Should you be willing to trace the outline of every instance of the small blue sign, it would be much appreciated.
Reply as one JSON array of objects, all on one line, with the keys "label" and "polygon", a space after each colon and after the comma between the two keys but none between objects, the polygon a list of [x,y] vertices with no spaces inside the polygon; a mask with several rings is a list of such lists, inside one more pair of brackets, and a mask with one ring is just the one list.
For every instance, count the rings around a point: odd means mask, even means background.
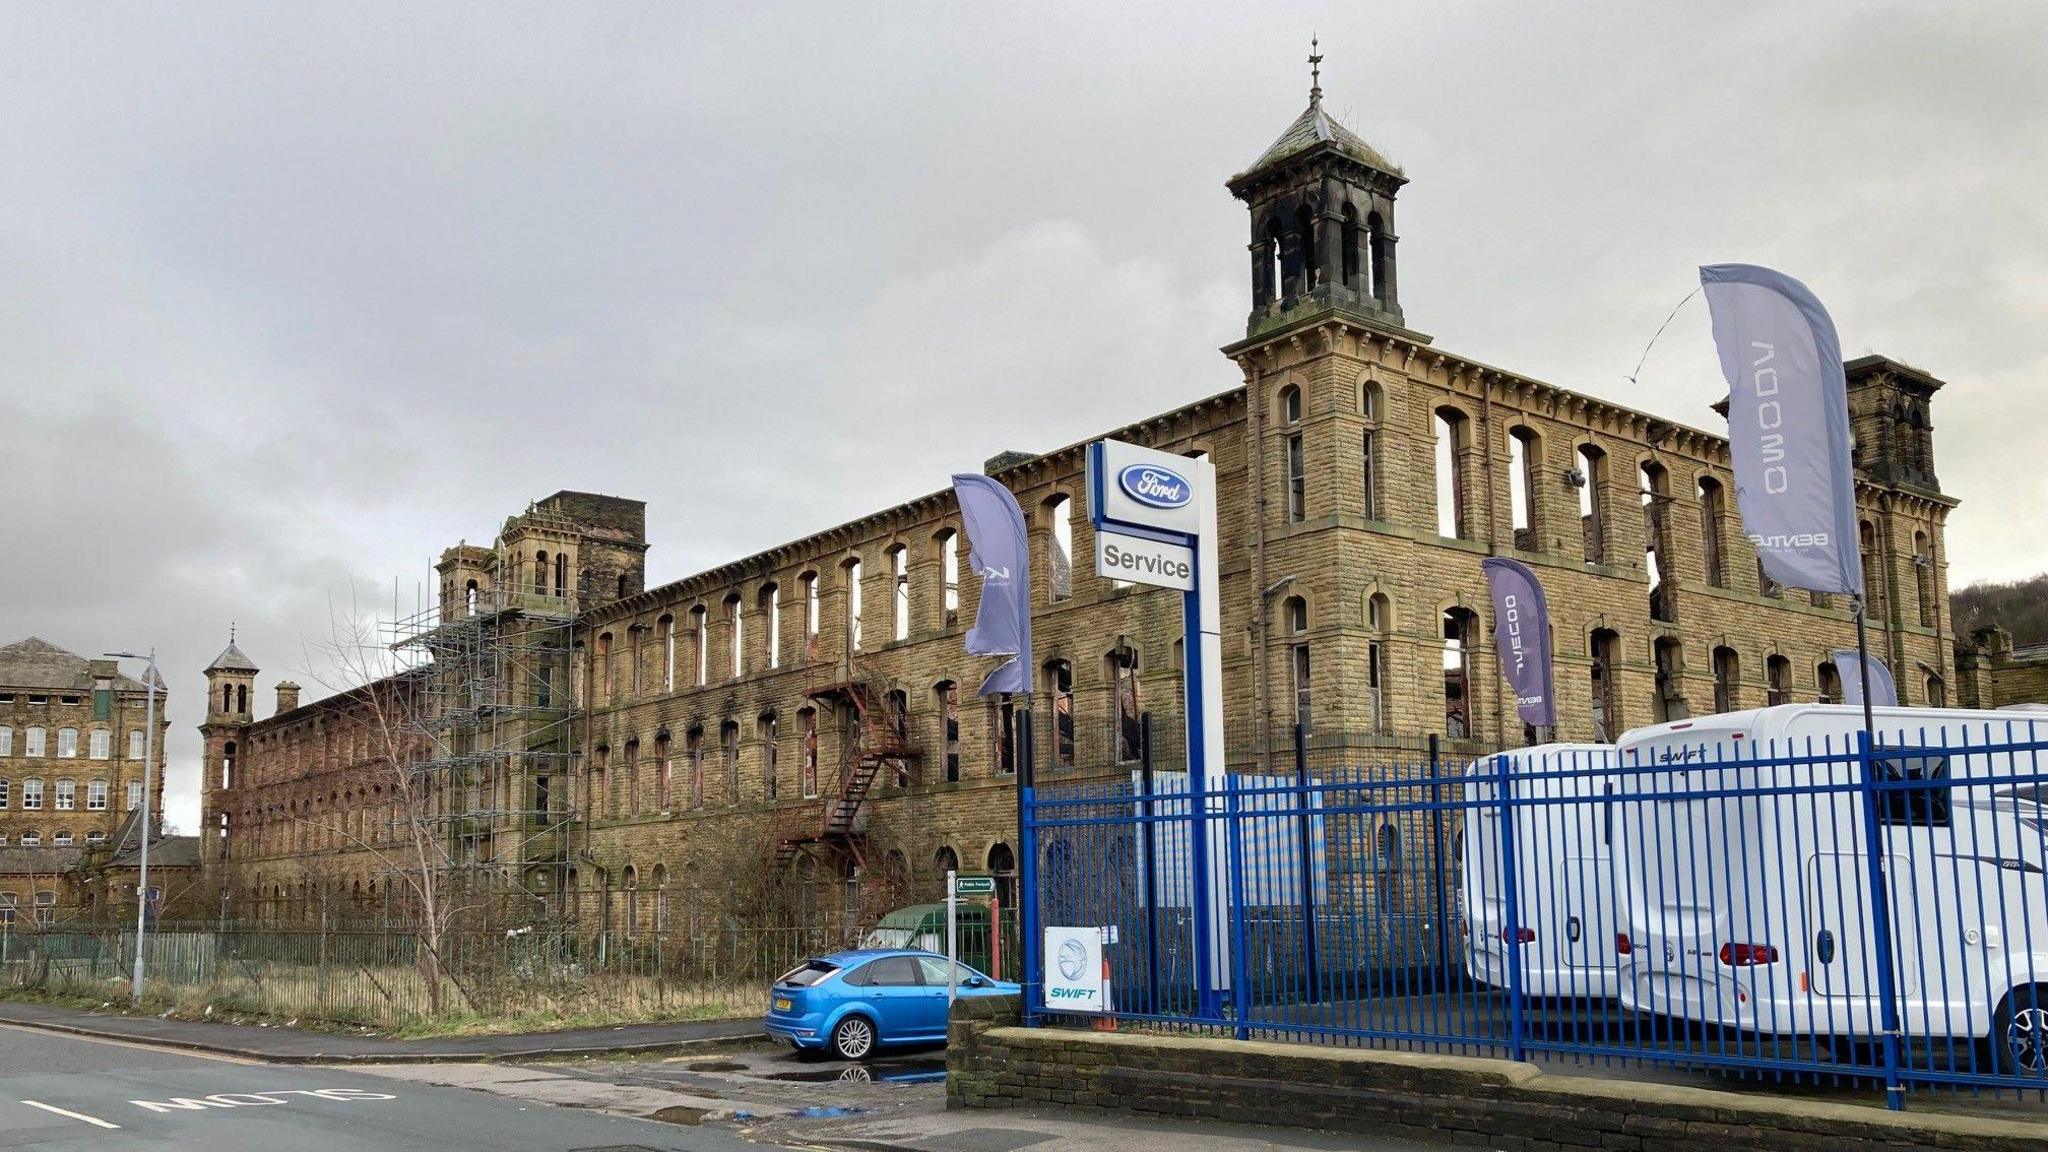
[{"label": "small blue sign", "polygon": [[1192,486],[1187,480],[1171,470],[1148,464],[1133,464],[1122,469],[1118,476],[1119,486],[1133,499],[1144,505],[1161,509],[1173,509],[1188,505],[1192,499]]}]

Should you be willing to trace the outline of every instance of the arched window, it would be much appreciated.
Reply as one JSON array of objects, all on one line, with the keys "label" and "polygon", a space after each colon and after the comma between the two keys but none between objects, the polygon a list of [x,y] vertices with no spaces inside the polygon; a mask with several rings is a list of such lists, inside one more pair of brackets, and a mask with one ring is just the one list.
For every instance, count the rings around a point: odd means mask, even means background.
[{"label": "arched window", "polygon": [[1577,480],[1582,531],[1583,555],[1586,564],[1605,564],[1607,535],[1605,520],[1606,505],[1607,459],[1605,452],[1589,443],[1578,447],[1579,464]]},{"label": "arched window", "polygon": [[1453,739],[1469,738],[1474,730],[1470,650],[1476,630],[1476,614],[1466,607],[1451,607],[1442,613],[1443,680],[1445,704],[1444,723],[1446,736]]},{"label": "arched window", "polygon": [[1877,549],[1875,530],[1871,521],[1859,521],[1858,541],[1863,577],[1862,597],[1867,611],[1882,619],[1889,619],[1879,608],[1883,590],[1882,574],[1876,558]]},{"label": "arched window", "polygon": [[804,799],[815,799],[819,794],[819,738],[816,708],[804,707],[797,714],[802,743],[800,753],[800,788]]},{"label": "arched window", "polygon": [[860,558],[853,558],[844,562],[842,569],[846,590],[845,628],[849,650],[858,651],[862,646],[862,582],[863,566]]},{"label": "arched window", "polygon": [[564,598],[568,596],[567,581],[567,558],[565,553],[558,553],[555,558],[554,567],[554,595],[559,598]]},{"label": "arched window", "polygon": [[691,727],[686,734],[686,751],[690,772],[690,804],[693,809],[700,809],[704,806],[706,790],[704,755],[704,730],[700,727]]},{"label": "arched window", "polygon": [[0,725],[0,757],[13,756],[13,739],[14,731],[11,726]]},{"label": "arched window", "polygon": [[1114,759],[1119,763],[1139,760],[1141,753],[1141,719],[1142,709],[1139,685],[1139,656],[1135,648],[1120,646],[1106,655],[1105,664],[1112,690],[1114,734]]},{"label": "arched window", "polygon": [[641,805],[640,754],[640,743],[637,737],[626,740],[624,747],[626,810],[629,816],[639,816]]},{"label": "arched window", "polygon": [[57,730],[57,758],[76,758],[78,751],[78,732],[76,728],[66,726]]},{"label": "arched window", "polygon": [[721,724],[721,745],[724,757],[726,798],[727,804],[738,805],[740,796],[740,729],[737,721],[727,720]]},{"label": "arched window", "polygon": [[1733,711],[1740,707],[1739,674],[1739,656],[1735,649],[1725,646],[1716,646],[1712,653],[1715,684],[1714,710],[1718,713]]},{"label": "arched window", "polygon": [[777,770],[778,765],[777,718],[773,709],[762,711],[757,719],[757,737],[762,747],[763,794],[765,799],[772,802],[778,798],[778,787]]},{"label": "arched window", "polygon": [[1690,710],[1684,695],[1682,679],[1683,665],[1681,644],[1675,637],[1663,636],[1653,642],[1653,655],[1655,667],[1655,683],[1654,714],[1657,722],[1668,722],[1688,718]]},{"label": "arched window", "polygon": [[1365,274],[1366,262],[1361,259],[1361,230],[1354,206],[1347,203],[1340,208],[1340,244],[1341,272],[1344,286],[1363,298],[1370,295],[1369,274]]},{"label": "arched window", "polygon": [[702,604],[691,608],[694,657],[694,683],[699,687],[708,683],[709,648],[708,611]]},{"label": "arched window", "polygon": [[1945,684],[1942,676],[1931,673],[1926,676],[1924,684],[1925,702],[1929,707],[1943,708],[1948,706]]},{"label": "arched window", "polygon": [[1369,636],[1367,647],[1367,683],[1370,700],[1372,731],[1379,733],[1387,731],[1387,688],[1390,683],[1388,660],[1391,616],[1390,602],[1383,593],[1374,593],[1367,600],[1367,625]]},{"label": "arched window", "polygon": [[1766,660],[1767,682],[1767,705],[1775,707],[1791,702],[1792,687],[1791,682],[1791,662],[1783,655],[1772,654]]},{"label": "arched window", "polygon": [[950,680],[942,680],[934,686],[942,749],[944,780],[951,783],[961,780],[961,760],[959,694],[957,683]]},{"label": "arched window", "polygon": [[89,731],[88,740],[88,755],[91,760],[108,760],[111,756],[111,732],[103,728],[95,728]]},{"label": "arched window", "polygon": [[628,865],[624,871],[625,906],[624,923],[624,934],[629,939],[633,938],[638,928],[638,875],[636,866]]},{"label": "arched window", "polygon": [[655,888],[655,897],[653,929],[658,939],[665,937],[668,928],[669,914],[668,874],[665,864],[659,863],[655,866],[653,877]]},{"label": "arched window", "polygon": [[742,598],[735,592],[727,595],[724,602],[728,621],[729,641],[729,677],[736,679],[742,677],[745,671],[744,653],[745,649]]},{"label": "arched window", "polygon": [[1306,518],[1306,467],[1304,438],[1300,427],[1303,411],[1302,393],[1298,387],[1290,385],[1282,389],[1278,395],[1281,420],[1288,430],[1284,442],[1284,460],[1286,492],[1286,508],[1288,523],[1298,523]]},{"label": "arched window", "polygon": [[958,872],[960,867],[958,854],[951,846],[941,845],[933,854],[934,869],[942,877],[949,872]]},{"label": "arched window", "polygon": [[629,579],[628,574],[622,572],[617,577],[616,586],[616,595],[618,599],[625,599],[629,593]]},{"label": "arched window", "polygon": [[1839,703],[1844,700],[1839,672],[1832,660],[1819,662],[1816,668],[1816,680],[1818,703]]},{"label": "arched window", "polygon": [[771,670],[780,668],[780,628],[779,585],[772,581],[763,585],[758,595],[759,608],[765,619],[765,639],[767,666]]},{"label": "arched window", "polygon": [[1596,629],[1591,633],[1589,646],[1592,717],[1596,741],[1610,742],[1624,730],[1616,683],[1620,646],[1618,633],[1610,629]]},{"label": "arched window", "polygon": [[1367,218],[1369,267],[1372,295],[1375,300],[1385,304],[1393,295],[1393,240],[1388,235],[1383,219],[1377,211],[1368,213]]},{"label": "arched window", "polygon": [[1653,620],[1671,622],[1675,620],[1675,583],[1669,576],[1671,553],[1668,531],[1670,495],[1667,470],[1662,465],[1646,461],[1639,468],[1639,495],[1645,516],[1645,565],[1650,581],[1650,615]]},{"label": "arched window", "polygon": [[[1279,219],[1269,221],[1259,244],[1259,250],[1255,267],[1255,297],[1258,304],[1269,304],[1293,296],[1293,286],[1288,279],[1282,230]],[[1265,289],[1263,293],[1258,292],[1261,287]]]},{"label": "arched window", "polygon": [[937,537],[942,586],[942,613],[941,620],[943,627],[952,628],[958,624],[960,581],[959,533],[948,528],[941,530]]},{"label": "arched window", "polygon": [[1437,528],[1440,537],[1469,538],[1471,527],[1468,512],[1467,487],[1463,473],[1469,438],[1469,420],[1461,410],[1447,406],[1438,409],[1434,415]]},{"label": "arched window", "polygon": [[1712,587],[1725,588],[1729,586],[1725,555],[1725,492],[1721,483],[1713,477],[1701,477],[1697,488],[1702,528],[1702,549],[1707,582]]},{"label": "arched window", "polygon": [[673,808],[673,770],[671,750],[671,737],[668,731],[662,730],[656,734],[655,747],[658,807],[664,813]]},{"label": "arched window", "polygon": [[1072,671],[1070,663],[1064,660],[1052,660],[1044,666],[1045,680],[1050,690],[1053,716],[1053,767],[1058,768],[1071,768],[1075,765],[1076,743]]},{"label": "arched window", "polygon": [[609,816],[612,809],[609,782],[610,747],[601,743],[594,749],[588,783],[588,806],[593,819],[603,819]]},{"label": "arched window", "polygon": [[533,570],[533,590],[536,594],[545,595],[548,589],[549,557],[547,551],[538,551],[535,555]]},{"label": "arched window", "polygon": [[890,548],[888,554],[890,562],[892,581],[892,639],[899,641],[906,640],[910,637],[912,599],[907,557],[908,549],[906,545],[898,544]]},{"label": "arched window", "polygon": [[1314,214],[1308,206],[1302,206],[1296,213],[1294,226],[1298,239],[1299,262],[1296,279],[1297,283],[1295,295],[1306,295],[1320,282],[1321,273],[1317,249],[1316,224]]},{"label": "arched window", "polygon": [[465,589],[465,614],[472,616],[476,614],[479,604],[479,589],[478,582],[474,579],[467,581]]},{"label": "arched window", "polygon": [[593,655],[597,665],[595,673],[600,690],[600,703],[607,703],[613,700],[616,686],[612,654],[613,636],[609,632],[598,635]]},{"label": "arched window", "polygon": [[1916,531],[1914,535],[1912,563],[1914,568],[1918,613],[1921,627],[1938,627],[1938,598],[1936,592],[1936,579],[1935,560],[1930,539],[1926,533]]},{"label": "arched window", "polygon": [[662,647],[663,671],[663,692],[673,692],[675,685],[676,644],[675,623],[672,614],[664,614],[656,621]]},{"label": "arched window", "polygon": [[1048,578],[1047,585],[1049,602],[1056,603],[1070,599],[1072,592],[1073,532],[1071,520],[1072,500],[1064,494],[1050,497],[1043,505],[1048,523]]},{"label": "arched window", "polygon": [[821,597],[818,574],[814,572],[805,572],[798,578],[802,587],[804,620],[804,657],[807,661],[816,658],[821,625]]},{"label": "arched window", "polygon": [[1013,849],[1005,842],[998,842],[990,848],[986,858],[988,871],[997,879],[999,901],[1003,907],[1016,907],[1016,859]]},{"label": "arched window", "polygon": [[1293,723],[1305,733],[1311,726],[1311,656],[1307,635],[1309,624],[1307,604],[1303,598],[1297,596],[1288,598],[1284,605],[1284,617],[1290,638],[1289,659],[1290,683],[1293,700]]},{"label": "arched window", "polygon": [[1515,547],[1524,551],[1537,552],[1543,550],[1539,526],[1538,503],[1541,486],[1539,480],[1541,458],[1537,433],[1525,426],[1517,426],[1509,430],[1510,486]]}]

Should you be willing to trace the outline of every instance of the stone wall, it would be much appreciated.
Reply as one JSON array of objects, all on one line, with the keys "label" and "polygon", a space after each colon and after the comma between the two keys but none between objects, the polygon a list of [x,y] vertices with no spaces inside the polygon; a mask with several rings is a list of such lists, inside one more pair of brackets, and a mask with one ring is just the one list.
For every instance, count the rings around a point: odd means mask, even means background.
[{"label": "stone wall", "polygon": [[1207,1038],[1017,1026],[1015,998],[959,1000],[953,1012],[948,1052],[948,1107],[1074,1109],[1333,1131],[1502,1150],[1605,1149],[1668,1152],[1729,1152],[1746,1149],[1852,1152],[1928,1148],[2005,1152],[2040,1149],[2044,1131],[2038,1123],[1918,1112],[1893,1113],[1871,1106],[1627,1081],[1548,1075],[1532,1066],[1499,1060]]}]

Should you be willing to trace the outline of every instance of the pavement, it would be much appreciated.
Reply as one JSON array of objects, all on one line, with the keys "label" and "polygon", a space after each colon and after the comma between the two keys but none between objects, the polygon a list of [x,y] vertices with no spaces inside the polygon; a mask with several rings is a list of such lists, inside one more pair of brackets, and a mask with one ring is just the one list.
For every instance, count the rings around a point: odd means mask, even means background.
[{"label": "pavement", "polygon": [[760,1152],[731,1128],[682,1126],[607,1112],[529,1104],[476,1092],[375,1078],[351,1068],[267,1065],[209,1055],[0,1026],[0,1148],[31,1148],[56,1152],[122,1152],[201,1147],[210,1152],[403,1152],[418,1149],[488,1152],[582,1152],[599,1149],[640,1152]]},{"label": "pavement", "polygon": [[540,1033],[402,1040],[281,1027],[117,1015],[23,1001],[0,1001],[0,1023],[90,1037],[133,1041],[280,1064],[454,1062],[680,1051],[761,1038],[759,1019],[641,1024]]}]

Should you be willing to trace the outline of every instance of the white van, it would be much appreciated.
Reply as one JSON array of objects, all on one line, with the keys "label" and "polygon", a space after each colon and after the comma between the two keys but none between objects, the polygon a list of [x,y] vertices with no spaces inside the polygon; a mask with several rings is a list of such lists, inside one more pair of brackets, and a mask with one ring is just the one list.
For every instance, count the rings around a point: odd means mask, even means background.
[{"label": "white van", "polygon": [[[1611,854],[1615,747],[1601,744],[1554,744],[1508,751],[1476,761],[1467,770],[1460,886],[1466,915],[1465,961],[1468,974],[1481,985],[1509,989],[1509,932],[1519,935],[1523,995],[1536,998],[1611,999],[1616,993],[1616,934],[1619,928]],[[1504,841],[1497,780],[1504,765],[1514,781],[1513,855],[1516,860],[1517,925],[1510,926],[1502,853]]]},{"label": "white van", "polygon": [[1891,707],[1873,710],[1884,779],[1914,786],[1879,791],[1873,846],[1855,751],[1865,718],[1856,705],[1785,705],[1636,729],[1620,739],[1614,845],[1625,923],[1619,998],[1625,1009],[1778,1037],[1870,1039],[1882,1034],[1870,858],[1882,852],[1900,1024],[1906,1042],[1966,1060],[1976,1040],[1989,1039],[2001,1072],[2048,1075],[2048,882],[2048,719],[2008,712]]}]

